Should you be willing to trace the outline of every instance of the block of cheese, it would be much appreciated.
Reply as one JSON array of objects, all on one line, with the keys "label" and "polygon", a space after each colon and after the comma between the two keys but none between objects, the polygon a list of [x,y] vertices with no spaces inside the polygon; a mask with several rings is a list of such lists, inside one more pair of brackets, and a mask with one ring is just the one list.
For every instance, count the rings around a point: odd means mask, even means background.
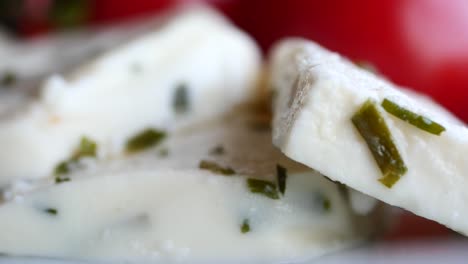
[{"label": "block of cheese", "polygon": [[468,193],[465,189],[468,184],[468,130],[465,125],[441,107],[427,98],[399,87],[382,78],[356,66],[352,62],[309,41],[298,39],[289,39],[278,44],[271,55],[271,85],[275,91],[273,135],[274,144],[288,157],[317,170],[330,178],[389,204],[404,208],[416,214],[436,221],[464,234],[468,234]]},{"label": "block of cheese", "polygon": [[[162,263],[175,260],[195,262],[200,261],[289,261],[313,258],[360,242],[376,234],[386,218],[382,207],[374,202],[364,199],[357,205],[365,210],[356,211],[352,205],[351,193],[317,173],[284,157],[271,143],[271,134],[262,116],[241,117],[232,114],[221,120],[172,134],[158,146],[128,156],[101,164],[96,168],[75,169],[68,176],[70,180],[38,187],[31,191],[9,193],[0,208],[0,253],[16,256],[39,256],[70,259],[115,260],[158,260]],[[286,170],[285,174],[278,172],[277,164]]]},{"label": "block of cheese", "polygon": [[233,106],[252,98],[261,61],[257,46],[249,37],[235,28],[213,11],[206,9],[191,9],[181,13],[153,32],[142,36],[120,47],[110,51],[65,76],[55,75],[45,81],[36,99],[26,105],[22,104],[14,111],[9,108],[8,114],[0,113],[0,186],[19,178],[37,178],[49,176],[59,162],[67,158],[84,135],[99,143],[98,156],[103,159],[121,154],[125,142],[132,136],[149,127],[170,131],[188,124],[206,120],[230,110]]}]

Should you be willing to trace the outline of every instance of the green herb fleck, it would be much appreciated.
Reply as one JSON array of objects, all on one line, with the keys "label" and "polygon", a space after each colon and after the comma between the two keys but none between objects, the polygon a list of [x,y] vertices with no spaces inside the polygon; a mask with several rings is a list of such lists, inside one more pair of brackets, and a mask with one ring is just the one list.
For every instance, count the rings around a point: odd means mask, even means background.
[{"label": "green herb fleck", "polygon": [[57,209],[53,208],[48,208],[43,211],[51,215],[57,215],[58,213]]},{"label": "green herb fleck", "polygon": [[248,180],[247,178],[247,183],[249,188],[252,193],[256,193],[261,194],[269,198],[274,199],[279,199],[279,195],[275,184],[271,182],[258,179],[249,178]]},{"label": "green herb fleck", "polygon": [[9,72],[5,72],[0,82],[2,86],[10,86],[14,84],[17,80],[17,79],[16,75],[12,72],[7,71]]},{"label": "green herb fleck", "polygon": [[394,102],[387,99],[384,99],[381,105],[387,112],[393,115],[402,120],[407,122],[416,127],[427,132],[435,135],[439,135],[446,130],[444,127],[437,123],[424,116],[415,113],[405,108],[400,106]]},{"label": "green herb fleck", "polygon": [[248,219],[244,219],[240,229],[242,234],[244,234],[250,232],[250,226],[249,221]]},{"label": "green herb fleck", "polygon": [[80,158],[87,157],[96,157],[97,149],[97,143],[92,140],[86,137],[82,137],[79,146],[75,152],[74,153],[71,159],[74,160],[79,160]]},{"label": "green herb fleck", "polygon": [[68,177],[64,177],[59,175],[57,175],[55,179],[55,183],[58,184],[65,182],[68,182],[72,180]]},{"label": "green herb fleck", "polygon": [[201,169],[208,170],[214,173],[225,175],[231,175],[235,174],[235,172],[232,168],[228,167],[223,167],[216,163],[211,161],[202,160],[201,162],[200,160],[199,167]]},{"label": "green herb fleck", "polygon": [[151,147],[155,146],[159,143],[166,137],[166,133],[162,131],[153,129],[150,128],[143,131],[133,137],[129,139],[126,145],[126,151],[130,153],[141,151]]},{"label": "green herb fleck", "polygon": [[277,164],[276,166],[277,176],[278,187],[281,194],[285,195],[286,184],[287,174],[287,170],[283,167],[281,165]]},{"label": "green herb fleck", "polygon": [[173,105],[174,109],[177,114],[181,114],[186,113],[189,109],[190,105],[189,104],[189,98],[188,89],[186,85],[187,84],[182,83],[177,86],[175,91],[174,94],[173,101]]},{"label": "green herb fleck", "polygon": [[68,161],[64,161],[60,163],[55,167],[54,173],[55,175],[59,175],[68,174],[70,172],[69,163]]},{"label": "green herb fleck", "polygon": [[354,125],[367,144],[383,175],[383,176],[379,181],[383,183],[386,187],[390,188],[397,182],[399,178],[407,172],[407,168],[393,140],[390,132],[386,124],[384,119],[377,108],[376,104],[372,101],[368,99],[362,106],[356,114],[351,118]]},{"label": "green herb fleck", "polygon": [[210,152],[211,155],[223,155],[225,152],[225,150],[223,146],[221,145],[217,145],[219,146],[215,146]]}]

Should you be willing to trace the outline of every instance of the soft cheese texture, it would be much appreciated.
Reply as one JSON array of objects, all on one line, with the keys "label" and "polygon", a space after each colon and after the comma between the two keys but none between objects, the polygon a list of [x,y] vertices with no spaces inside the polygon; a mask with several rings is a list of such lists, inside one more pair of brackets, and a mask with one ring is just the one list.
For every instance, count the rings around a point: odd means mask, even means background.
[{"label": "soft cheese texture", "polygon": [[[8,116],[2,115],[0,126],[0,186],[19,178],[36,178],[49,176],[57,164],[68,157],[83,135],[97,141],[99,148],[99,158],[105,158],[119,155],[126,140],[130,137],[149,127],[172,130],[190,123],[208,119],[227,111],[235,105],[252,97],[260,65],[260,54],[254,42],[212,11],[201,9],[195,11],[191,10],[179,15],[154,32],[143,36],[121,47],[111,51],[64,77],[58,75],[50,77],[43,85],[36,100],[12,113],[10,108]],[[187,86],[188,109],[186,113],[175,113],[173,105],[176,89],[182,85]]]},{"label": "soft cheese texture", "polygon": [[[10,193],[5,203],[0,206],[0,252],[15,255],[39,256],[109,260],[139,260],[143,259],[160,260],[163,264],[168,261],[227,260],[235,261],[246,260],[280,261],[315,257],[351,245],[375,234],[382,225],[382,209],[378,206],[363,215],[353,212],[344,190],[317,173],[284,157],[271,143],[271,132],[267,129],[260,129],[267,119],[260,115],[235,115],[223,116],[219,121],[201,125],[173,134],[161,145],[142,153],[131,155],[121,160],[112,160],[97,167],[74,171],[70,176],[72,181],[39,187],[32,191]],[[246,182],[247,178],[263,179],[276,183],[276,166],[277,162],[288,169],[285,195],[276,200],[250,192]],[[199,160],[207,160],[235,170],[237,174],[229,176],[198,169]],[[250,231],[245,234],[240,231],[245,218],[249,221]],[[160,153],[163,148],[168,150],[167,156]],[[212,151],[220,145],[224,151]],[[329,201],[328,210],[324,205],[325,200]],[[50,209],[56,209],[56,214],[50,213]]]},{"label": "soft cheese texture", "polygon": [[[271,85],[277,94],[274,105],[274,142],[287,156],[355,189],[395,206],[404,208],[424,217],[437,221],[465,234],[468,234],[468,209],[467,205],[468,193],[465,189],[468,184],[468,163],[466,157],[468,150],[468,131],[465,125],[432,101],[413,92],[408,92],[385,80],[357,67],[349,61],[309,41],[298,39],[290,39],[282,42],[274,50],[271,57]],[[390,189],[381,184],[378,180],[382,175],[366,143],[351,122],[351,118],[366,100],[371,99],[379,105],[385,97],[416,113],[427,117],[445,127],[446,131],[439,136],[432,135],[387,113],[379,106],[381,112],[393,136],[394,141],[408,169],[407,173]]]}]

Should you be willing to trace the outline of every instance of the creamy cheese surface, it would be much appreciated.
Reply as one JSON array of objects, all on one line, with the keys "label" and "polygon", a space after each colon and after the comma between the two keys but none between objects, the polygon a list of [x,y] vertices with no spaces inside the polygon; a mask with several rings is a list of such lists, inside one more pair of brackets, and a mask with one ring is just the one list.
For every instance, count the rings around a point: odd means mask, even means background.
[{"label": "creamy cheese surface", "polygon": [[[465,154],[468,150],[468,130],[465,125],[435,103],[413,92],[409,93],[383,79],[377,77],[371,73],[357,67],[349,61],[311,42],[298,39],[289,39],[279,44],[273,52],[271,58],[271,84],[275,89],[277,95],[274,109],[274,142],[287,156],[355,189],[392,205],[404,208],[424,217],[437,221],[457,231],[468,234],[468,209],[466,205],[468,194],[465,190],[468,185],[468,165]],[[389,189],[379,181],[382,174],[368,146],[350,119],[368,99],[373,101],[388,127],[395,145],[407,167],[407,172]],[[384,99],[390,100],[402,107],[436,122],[444,127],[445,131],[439,136],[428,133],[386,112],[380,105]]]},{"label": "creamy cheese surface", "polygon": [[[147,128],[170,130],[192,123],[208,119],[230,110],[234,105],[252,98],[260,65],[260,55],[256,45],[249,37],[237,30],[216,13],[205,9],[184,12],[152,33],[143,36],[103,55],[90,63],[65,76],[55,75],[45,81],[37,99],[13,112],[1,115],[0,124],[0,185],[4,185],[16,179],[48,177],[58,163],[68,157],[83,136],[88,136],[100,145],[98,156],[104,159],[120,155],[124,144],[131,137]],[[182,103],[182,110],[175,109]]]},{"label": "creamy cheese surface", "polygon": [[[223,116],[220,120],[191,127],[172,134],[158,146],[126,157],[75,170],[68,175],[71,180],[60,184],[50,183],[27,190],[8,193],[4,204],[0,205],[0,252],[13,255],[109,260],[139,260],[148,259],[162,261],[231,260],[247,260],[280,261],[311,258],[355,244],[375,235],[383,226],[385,218],[381,206],[363,204],[366,212],[356,212],[352,207],[348,191],[315,172],[284,157],[271,143],[271,134],[268,128],[268,119],[263,115],[234,115]],[[263,193],[252,193],[247,179],[263,180],[278,186],[276,164],[286,167],[287,175],[284,195],[275,189],[279,199],[273,199]],[[222,168],[231,168],[234,174],[225,175],[199,168],[201,161],[208,161]]]}]

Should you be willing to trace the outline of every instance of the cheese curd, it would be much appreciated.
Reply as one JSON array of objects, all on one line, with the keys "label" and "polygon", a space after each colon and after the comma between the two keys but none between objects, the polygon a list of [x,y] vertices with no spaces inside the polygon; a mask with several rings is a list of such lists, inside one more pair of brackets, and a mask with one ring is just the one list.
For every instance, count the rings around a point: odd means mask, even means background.
[{"label": "cheese curd", "polygon": [[[468,234],[468,209],[466,205],[468,194],[464,189],[468,184],[468,165],[465,154],[468,150],[468,130],[462,123],[437,104],[413,92],[410,93],[391,83],[365,70],[359,68],[349,61],[309,41],[298,39],[290,39],[282,42],[272,51],[271,62],[271,84],[277,95],[274,105],[274,121],[273,142],[287,156],[357,190],[390,204],[407,209],[419,215],[439,222],[461,233]],[[370,120],[370,123],[383,122],[388,128],[391,138],[407,169],[394,184],[386,186],[379,181],[383,176],[374,156],[360,132],[353,124],[352,119],[365,102],[370,100],[374,104],[382,120]],[[421,116],[425,125],[436,123],[446,130],[438,136],[423,130],[386,111],[381,105],[385,99],[390,100],[400,107],[404,108],[415,115]],[[374,142],[381,140],[374,138]]]},{"label": "cheese curd", "polygon": [[[260,66],[260,56],[257,46],[249,37],[237,30],[216,13],[205,8],[183,12],[154,32],[140,37],[99,57],[90,63],[64,76],[56,75],[46,80],[40,90],[37,98],[31,102],[19,104],[17,108],[8,107],[8,114],[0,113],[0,187],[17,179],[46,177],[52,174],[56,165],[68,157],[84,135],[99,143],[99,158],[104,159],[120,155],[127,139],[147,128],[170,130],[211,118],[229,110],[235,105],[252,98]],[[183,111],[178,110],[179,103],[182,96]]]}]

